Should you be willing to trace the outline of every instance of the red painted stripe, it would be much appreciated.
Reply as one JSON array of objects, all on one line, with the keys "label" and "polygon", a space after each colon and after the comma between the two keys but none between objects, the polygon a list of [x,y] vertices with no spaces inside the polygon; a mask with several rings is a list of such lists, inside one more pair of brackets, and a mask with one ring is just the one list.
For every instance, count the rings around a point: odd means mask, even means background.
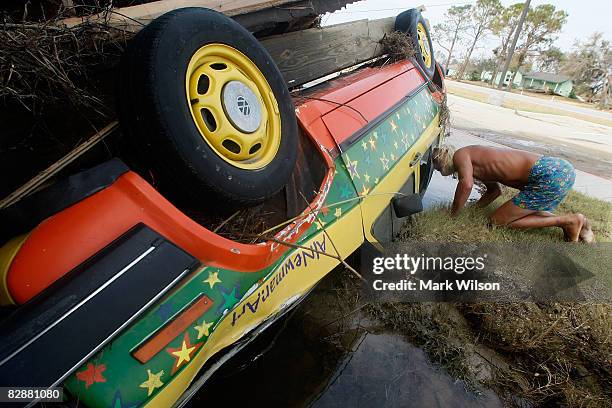
[{"label": "red painted stripe", "polygon": [[132,352],[133,357],[143,364],[147,362],[180,334],[183,332],[203,314],[211,308],[214,302],[205,295],[203,295],[195,301],[175,318],[160,329],[144,343]]}]

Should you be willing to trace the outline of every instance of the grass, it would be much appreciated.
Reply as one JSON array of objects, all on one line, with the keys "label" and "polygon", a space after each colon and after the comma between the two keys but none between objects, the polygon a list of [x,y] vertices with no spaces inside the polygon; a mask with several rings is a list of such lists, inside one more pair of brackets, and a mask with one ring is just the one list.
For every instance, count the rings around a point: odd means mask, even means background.
[{"label": "grass", "polygon": [[[449,304],[401,304],[376,306],[376,314],[392,330],[404,333],[424,347],[432,359],[446,368],[452,375],[463,380],[469,385],[478,384],[495,390],[507,406],[557,406],[606,407],[612,399],[612,371],[610,363],[612,352],[612,304],[587,302],[537,302]],[[515,193],[507,190],[488,210],[468,208],[452,219],[449,215],[448,206],[440,206],[418,215],[401,233],[399,239],[404,242],[515,243],[542,243],[562,241],[563,235],[559,228],[524,231],[488,227],[488,214]],[[581,212],[591,220],[598,242],[612,242],[612,204],[588,197],[572,191],[558,209],[557,214]],[[563,244],[583,262],[596,252],[593,247],[583,244]],[[612,288],[610,277],[605,275],[607,288]],[[440,313],[431,313],[432,308],[439,309]],[[610,275],[607,265],[605,274]],[[591,261],[602,263],[601,259]],[[435,352],[428,345],[434,345]]]},{"label": "grass", "polygon": [[[489,227],[488,216],[496,208],[516,194],[516,190],[506,189],[500,198],[486,209],[479,209],[467,206],[457,217],[450,218],[448,206],[439,206],[416,216],[412,223],[401,232],[401,239],[405,241],[411,241],[415,240],[429,242],[441,241],[446,242],[495,242],[502,243],[563,241],[563,234],[560,228],[549,228],[525,231],[519,231],[501,227]],[[575,191],[571,191],[567,198],[563,201],[556,211],[559,215],[563,214],[580,212],[590,220],[597,242],[612,242],[612,204],[585,195]]]}]

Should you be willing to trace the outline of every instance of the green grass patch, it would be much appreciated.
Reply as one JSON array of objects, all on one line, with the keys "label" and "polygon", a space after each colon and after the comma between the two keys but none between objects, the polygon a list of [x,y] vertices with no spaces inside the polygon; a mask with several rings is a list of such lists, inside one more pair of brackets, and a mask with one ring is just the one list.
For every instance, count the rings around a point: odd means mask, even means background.
[{"label": "green grass patch", "polygon": [[[480,209],[468,206],[455,217],[450,217],[449,210],[449,205],[443,205],[433,208],[418,215],[402,231],[400,237],[401,241],[442,242],[491,242],[498,243],[563,241],[563,233],[561,229],[554,227],[524,231],[515,230],[503,227],[490,227],[488,217],[496,208],[515,195],[517,191],[507,188],[499,199],[485,209]],[[590,220],[597,242],[612,242],[612,204],[604,201],[589,197],[578,192],[572,191],[557,209],[556,214],[581,213]]]}]

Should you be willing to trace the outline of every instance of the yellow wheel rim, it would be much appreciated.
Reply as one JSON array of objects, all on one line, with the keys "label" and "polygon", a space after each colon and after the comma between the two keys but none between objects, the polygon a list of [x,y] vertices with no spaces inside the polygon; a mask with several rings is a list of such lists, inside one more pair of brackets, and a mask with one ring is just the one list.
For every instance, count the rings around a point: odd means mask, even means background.
[{"label": "yellow wheel rim", "polygon": [[264,76],[254,63],[244,54],[230,46],[223,44],[210,44],[202,47],[193,54],[188,65],[186,75],[186,95],[192,118],[202,137],[217,155],[233,166],[244,169],[257,169],[267,166],[274,158],[279,149],[281,138],[281,122],[278,104],[271,88]]},{"label": "yellow wheel rim", "polygon": [[431,50],[430,48],[426,30],[422,23],[417,23],[417,33],[419,46],[421,53],[422,58],[426,66],[430,69],[432,62]]}]

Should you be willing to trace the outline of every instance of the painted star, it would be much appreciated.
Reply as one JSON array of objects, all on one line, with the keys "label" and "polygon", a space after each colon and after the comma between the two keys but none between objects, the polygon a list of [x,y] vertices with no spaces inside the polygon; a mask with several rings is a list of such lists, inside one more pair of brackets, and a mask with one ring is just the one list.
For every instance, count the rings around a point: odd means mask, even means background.
[{"label": "painted star", "polygon": [[112,401],[111,407],[114,408],[133,408],[137,406],[138,405],[132,404],[128,404],[124,403],[120,390],[117,390],[114,396],[113,403]]},{"label": "painted star", "polygon": [[351,197],[352,193],[352,191],[349,184],[345,184],[341,187],[340,196],[343,199],[347,199]]},{"label": "painted star", "polygon": [[84,371],[78,372],[76,374],[77,379],[85,382],[86,390],[95,383],[107,382],[103,375],[103,373],[106,369],[106,364],[94,365],[93,363],[89,363]]},{"label": "painted star", "polygon": [[199,349],[202,345],[202,343],[191,345],[189,338],[188,333],[185,333],[180,347],[174,348],[167,348],[167,352],[176,358],[171,373],[173,374],[180,368],[182,364],[187,363],[191,360],[192,354]]},{"label": "painted star", "polygon": [[364,196],[368,194],[370,190],[367,188],[366,187],[364,183],[362,191],[360,193],[361,196]]},{"label": "painted star", "polygon": [[368,183],[370,179],[370,177],[367,172],[364,175],[364,179],[366,183]]},{"label": "painted star", "polygon": [[236,296],[236,290],[235,286],[229,294],[227,294],[222,292],[222,295],[224,299],[224,302],[220,309],[223,310],[228,309],[234,306],[239,300]]},{"label": "painted star", "polygon": [[370,138],[369,141],[371,149],[371,150],[375,151],[376,149],[376,140],[372,138]]},{"label": "painted star", "polygon": [[410,145],[410,142],[408,136],[409,135],[404,135],[404,136],[401,141],[404,145],[404,146],[407,151]]},{"label": "painted star", "polygon": [[393,120],[391,120],[390,124],[392,131],[397,131],[397,126]]},{"label": "painted star", "polygon": [[392,162],[395,162],[396,158],[394,154],[392,153],[391,152],[390,159]]},{"label": "painted star", "polygon": [[342,213],[342,209],[339,207],[337,207],[334,213],[335,217],[337,218],[341,217]]},{"label": "painted star", "polygon": [[164,369],[155,374],[152,373],[151,370],[147,370],[148,379],[139,386],[142,388],[147,388],[147,396],[151,396],[151,395],[155,389],[160,387],[164,385],[160,378],[164,373]]},{"label": "painted star", "polygon": [[364,151],[367,151],[368,149],[368,145],[366,141],[364,139],[361,144],[362,147]]},{"label": "painted star", "polygon": [[378,135],[377,132],[373,132],[373,135],[375,139],[378,139]]},{"label": "painted star", "polygon": [[398,111],[396,114],[397,119],[399,120],[400,118],[400,114]]},{"label": "painted star", "polygon": [[352,178],[360,178],[357,168],[358,162],[356,161],[351,161],[347,153],[346,158],[347,166],[346,166],[349,173]]},{"label": "painted star", "polygon": [[199,325],[194,326],[194,328],[197,332],[197,338],[198,340],[205,336],[208,337],[209,335],[209,330],[213,323],[207,323],[205,320]]},{"label": "painted star", "polygon": [[364,161],[368,166],[371,165],[371,156],[369,152],[367,152]]},{"label": "painted star", "polygon": [[317,230],[321,230],[326,224],[324,221],[319,219],[317,222]]},{"label": "painted star", "polygon": [[382,163],[384,171],[389,169],[389,160],[387,158],[385,153],[382,154],[384,155],[380,158],[381,163]]},{"label": "painted star", "polygon": [[396,140],[394,143],[395,150],[396,148],[396,151],[399,147],[398,143],[397,142]]},{"label": "painted star", "polygon": [[173,311],[173,307],[171,302],[167,302],[161,305],[160,305],[156,312],[157,315],[164,321],[168,320],[171,316]]},{"label": "painted star", "polygon": [[325,206],[321,208],[321,213],[325,216],[327,216],[329,212],[329,207],[327,206]]},{"label": "painted star", "polygon": [[218,272],[209,272],[208,276],[209,277],[202,282],[207,283],[209,284],[211,289],[214,288],[214,285],[222,282],[218,277]]},{"label": "painted star", "polygon": [[387,136],[389,135],[385,132],[384,132],[381,137],[381,141],[383,145],[385,145],[387,141]]},{"label": "painted star", "polygon": [[377,178],[375,178],[374,183],[377,184],[378,184],[380,180],[377,176]]}]

